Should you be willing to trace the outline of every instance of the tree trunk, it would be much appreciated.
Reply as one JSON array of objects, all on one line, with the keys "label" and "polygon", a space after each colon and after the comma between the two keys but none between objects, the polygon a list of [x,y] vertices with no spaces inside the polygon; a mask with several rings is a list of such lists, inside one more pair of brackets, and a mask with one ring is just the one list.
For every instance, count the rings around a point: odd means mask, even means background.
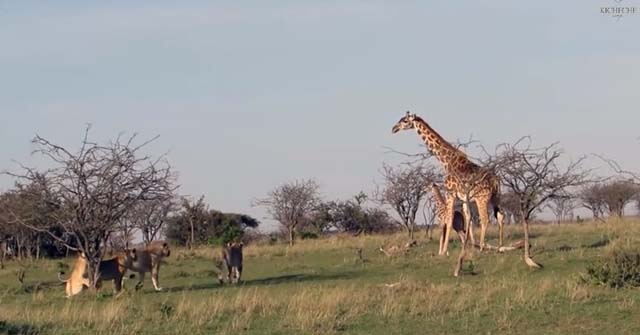
[{"label": "tree trunk", "polygon": [[292,226],[288,226],[289,240],[289,245],[292,246],[294,245],[294,227]]},{"label": "tree trunk", "polygon": [[407,221],[407,230],[410,240],[413,240],[414,238],[414,226],[410,219],[408,223]]},{"label": "tree trunk", "polygon": [[191,237],[190,242],[189,249],[192,250],[194,246],[195,236],[194,229],[194,225],[193,220],[191,217],[190,219]]},{"label": "tree trunk", "polygon": [[525,215],[522,219],[523,224],[524,236],[524,258],[525,262],[529,267],[536,268],[541,268],[541,265],[535,262],[530,256],[530,252],[529,229],[529,217]]},{"label": "tree trunk", "polygon": [[40,235],[38,235],[36,241],[36,260],[39,260],[40,258]]},{"label": "tree trunk", "polygon": [[22,246],[21,239],[17,238],[16,241],[16,255],[18,260],[22,260]]},{"label": "tree trunk", "polygon": [[97,285],[99,276],[100,275],[99,270],[99,266],[100,260],[94,261],[96,260],[90,260],[92,261],[87,260],[88,269],[87,267],[87,269],[89,281],[91,286],[89,287],[94,291],[98,289]]}]

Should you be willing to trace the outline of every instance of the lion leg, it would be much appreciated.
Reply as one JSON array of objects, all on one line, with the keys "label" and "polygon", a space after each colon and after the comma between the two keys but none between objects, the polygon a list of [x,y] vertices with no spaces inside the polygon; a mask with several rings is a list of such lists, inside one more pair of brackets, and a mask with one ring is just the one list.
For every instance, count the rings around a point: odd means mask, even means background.
[{"label": "lion leg", "polygon": [[220,284],[224,284],[223,267],[222,265],[217,268],[218,271],[217,276],[219,283]]},{"label": "lion leg", "polygon": [[238,266],[240,267],[237,267],[237,274],[236,283],[240,283],[241,279],[242,271],[242,266]]},{"label": "lion leg", "polygon": [[83,280],[79,282],[77,281],[73,282],[70,278],[66,285],[66,289],[67,297],[70,297],[78,294],[83,290],[84,286],[90,287],[89,282],[87,279],[83,279]]},{"label": "lion leg", "polygon": [[223,274],[224,268],[222,264],[221,263],[218,267],[217,265],[217,277],[220,284],[224,284],[224,278]]},{"label": "lion leg", "polygon": [[158,279],[159,273],[159,266],[157,267],[153,267],[151,273],[152,284],[153,284],[155,290],[158,291],[162,291],[162,289],[159,285]]},{"label": "lion leg", "polygon": [[73,292],[71,284],[69,281],[67,281],[65,287],[65,288],[66,297],[69,298],[73,295],[72,291]]},{"label": "lion leg", "polygon": [[145,272],[139,272],[139,280],[135,287],[135,289],[136,291],[141,289],[143,286],[145,274]]},{"label": "lion leg", "polygon": [[114,283],[114,290],[116,294],[122,290],[123,279],[123,276],[116,276],[113,281]]}]

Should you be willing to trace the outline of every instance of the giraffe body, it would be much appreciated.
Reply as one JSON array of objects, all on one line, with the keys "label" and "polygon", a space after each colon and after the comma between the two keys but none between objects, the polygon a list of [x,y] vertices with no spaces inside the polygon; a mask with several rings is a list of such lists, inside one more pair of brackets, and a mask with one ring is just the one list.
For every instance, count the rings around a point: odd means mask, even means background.
[{"label": "giraffe body", "polygon": [[[459,199],[466,203],[473,201],[477,206],[480,218],[481,231],[480,236],[480,248],[483,249],[486,232],[489,222],[488,209],[494,210],[500,228],[500,246],[502,246],[503,228],[502,220],[503,216],[499,209],[499,198],[500,180],[494,173],[483,168],[469,160],[466,154],[448,142],[440,135],[424,120],[414,114],[408,112],[392,129],[393,133],[407,129],[415,129],[418,135],[425,143],[428,149],[438,160],[442,165],[446,174],[444,185],[446,192],[446,210],[447,216],[446,221],[447,227],[444,241],[439,250],[440,255],[447,254],[448,242],[453,222],[455,199]],[[464,209],[465,221],[470,219],[468,208]]]}]

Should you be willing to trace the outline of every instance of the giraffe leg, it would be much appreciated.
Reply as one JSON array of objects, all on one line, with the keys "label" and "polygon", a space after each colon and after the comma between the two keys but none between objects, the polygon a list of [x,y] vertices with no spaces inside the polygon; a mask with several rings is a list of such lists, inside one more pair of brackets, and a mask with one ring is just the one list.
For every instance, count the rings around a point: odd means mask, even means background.
[{"label": "giraffe leg", "polygon": [[477,199],[476,202],[478,209],[480,220],[481,229],[480,236],[480,248],[482,252],[485,246],[485,240],[486,232],[489,222],[488,207],[488,203],[489,203],[488,199]]},{"label": "giraffe leg", "polygon": [[441,225],[440,223],[441,229],[441,233],[439,239],[439,255],[441,254],[443,246],[446,233],[446,223],[441,218]]},{"label": "giraffe leg", "polygon": [[501,209],[497,209],[497,211],[496,216],[499,228],[499,247],[503,247],[504,229],[504,219],[505,215],[503,213]]},{"label": "giraffe leg", "polygon": [[446,201],[446,217],[445,236],[442,248],[439,253],[439,255],[443,255],[447,253],[449,239],[450,237],[450,233],[452,229],[453,213],[455,197],[448,193]]},{"label": "giraffe leg", "polygon": [[471,216],[470,211],[468,205],[468,203],[463,201],[462,206],[464,221],[465,233],[468,229],[469,233],[469,236],[471,240],[472,245],[475,245],[475,241],[473,233],[473,229],[471,220]]}]

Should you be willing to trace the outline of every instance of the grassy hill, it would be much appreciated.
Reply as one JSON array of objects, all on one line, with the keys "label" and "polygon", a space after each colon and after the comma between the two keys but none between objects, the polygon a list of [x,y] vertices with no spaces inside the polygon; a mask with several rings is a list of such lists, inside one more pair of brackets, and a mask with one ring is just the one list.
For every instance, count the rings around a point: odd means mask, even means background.
[{"label": "grassy hill", "polygon": [[[16,273],[21,266],[12,260],[0,274],[0,334],[368,334],[574,334],[640,334],[640,291],[636,289],[614,289],[582,283],[579,278],[589,264],[624,246],[637,246],[640,239],[640,222],[632,220],[605,224],[537,225],[532,226],[534,259],[544,265],[543,270],[529,270],[521,259],[521,249],[501,255],[493,252],[475,253],[465,266],[466,274],[460,278],[453,278],[452,273],[459,244],[455,241],[449,257],[436,257],[438,243],[419,235],[419,244],[406,255],[388,257],[376,250],[379,246],[406,242],[405,235],[352,237],[334,236],[324,239],[302,241],[292,248],[282,245],[250,245],[245,248],[244,283],[238,286],[218,285],[215,275],[214,260],[218,255],[218,249],[175,250],[160,271],[160,282],[166,291],[154,292],[149,278],[140,292],[133,291],[135,279],[127,282],[128,291],[116,299],[112,295],[112,284],[106,284],[100,293],[85,292],[71,299],[64,298],[64,287],[57,282],[57,273],[64,264],[70,265],[74,260],[45,260],[26,264],[25,288],[16,280]],[[520,239],[520,226],[508,228],[507,242]],[[357,256],[357,248],[363,248],[364,263]],[[488,238],[495,245],[495,227]]]}]

